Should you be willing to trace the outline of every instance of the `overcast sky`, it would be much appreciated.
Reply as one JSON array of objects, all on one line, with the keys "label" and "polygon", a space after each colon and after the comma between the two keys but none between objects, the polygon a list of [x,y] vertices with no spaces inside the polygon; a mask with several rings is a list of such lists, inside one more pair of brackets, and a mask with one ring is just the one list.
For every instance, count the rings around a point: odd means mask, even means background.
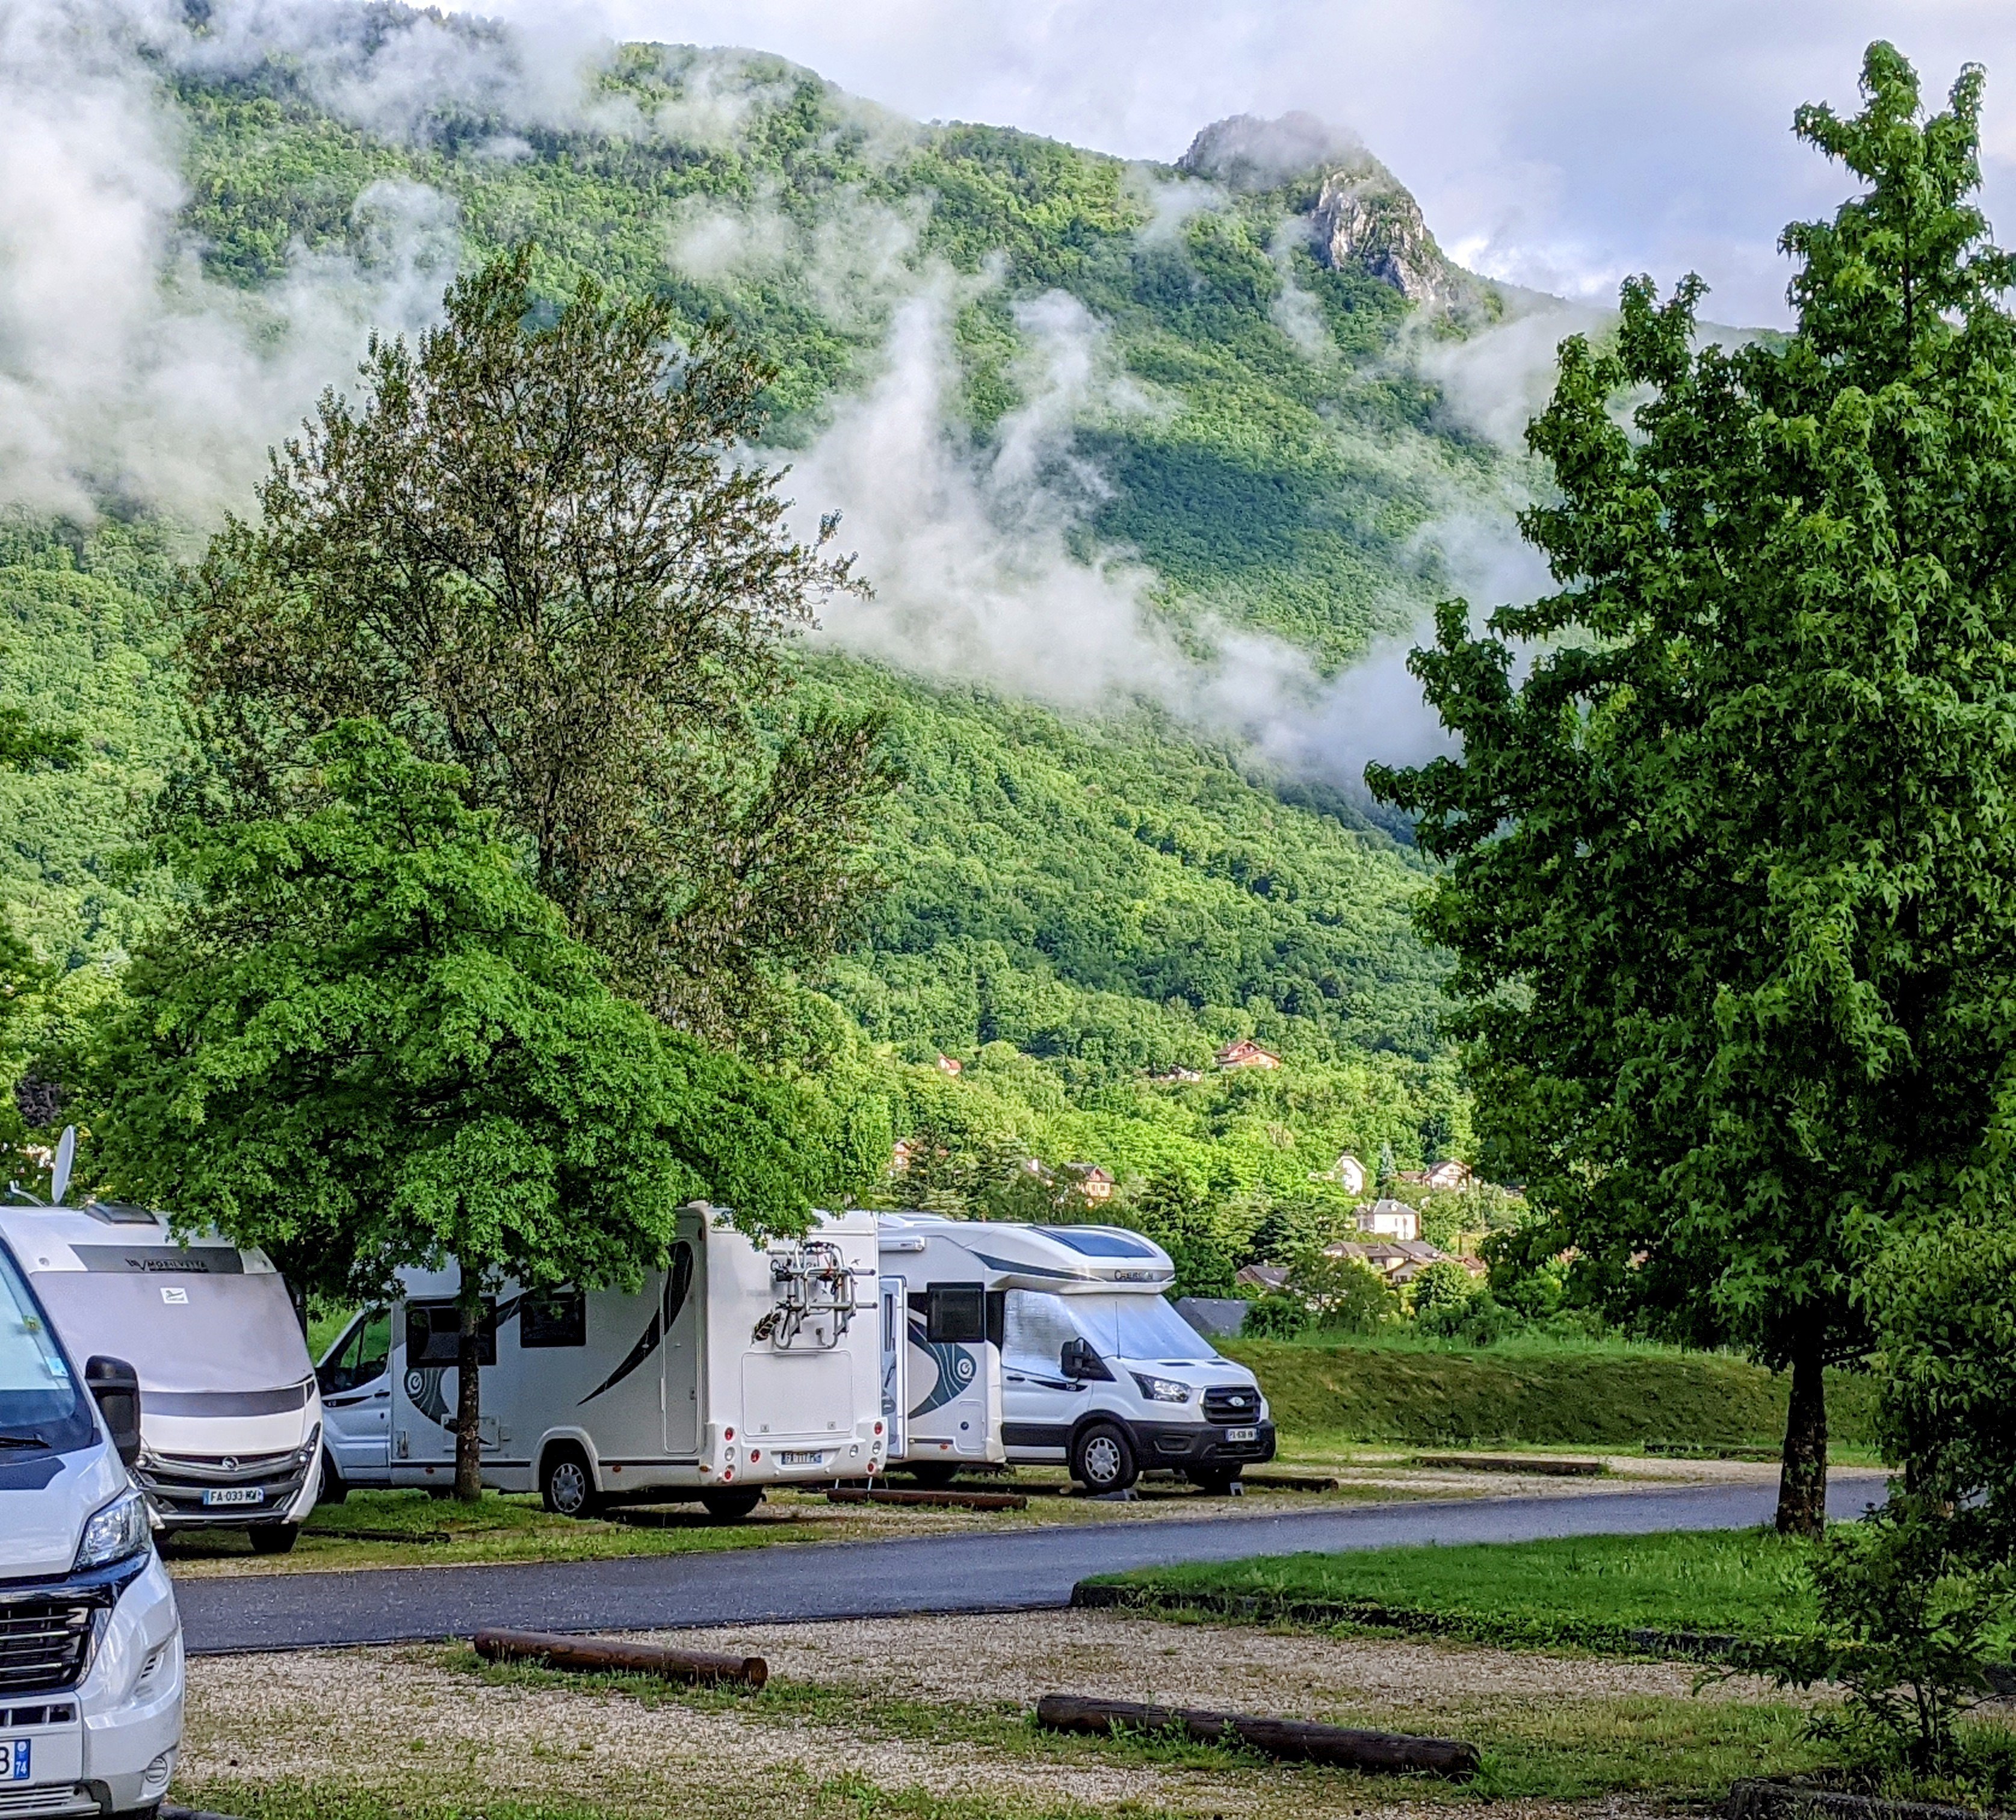
[{"label": "overcast sky", "polygon": [[[1128,157],[1173,160],[1201,124],[1230,114],[1307,110],[1355,129],[1417,194],[1445,247],[1488,274],[1571,295],[1609,297],[1620,275],[1648,269],[1663,283],[1691,267],[1715,287],[1711,318],[1747,323],[1783,321],[1784,272],[1774,240],[1787,219],[1829,210],[1845,193],[1842,177],[1790,139],[1790,114],[1806,98],[1852,104],[1862,47],[1887,35],[1916,61],[1930,95],[1942,97],[1964,60],[1989,66],[1987,204],[2016,220],[2016,0],[587,0],[581,12],[625,37],[760,47],[803,62],[848,88],[916,117],[1005,123]],[[482,11],[552,20],[554,0],[484,0]]]}]

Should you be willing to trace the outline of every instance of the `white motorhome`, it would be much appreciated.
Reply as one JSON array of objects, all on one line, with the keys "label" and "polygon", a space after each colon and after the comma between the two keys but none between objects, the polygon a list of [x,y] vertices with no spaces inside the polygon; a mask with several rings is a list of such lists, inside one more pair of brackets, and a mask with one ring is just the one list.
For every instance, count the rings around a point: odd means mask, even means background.
[{"label": "white motorhome", "polygon": [[[967,1221],[908,1213],[884,1216],[883,1270],[904,1277],[910,1296],[929,1298],[932,1285],[976,1285],[985,1292],[990,1332],[985,1352],[999,1352],[1000,1453],[1012,1464],[1067,1464],[1073,1476],[1094,1493],[1124,1490],[1146,1469],[1172,1468],[1206,1490],[1226,1491],[1247,1466],[1273,1458],[1276,1434],[1257,1380],[1247,1368],[1223,1357],[1176,1313],[1165,1296],[1175,1274],[1168,1254],[1137,1232],[1115,1227]],[[920,1399],[912,1388],[912,1422]]]},{"label": "white motorhome", "polygon": [[962,1468],[1003,1464],[1002,1346],[1006,1292],[988,1287],[988,1270],[957,1238],[969,1224],[920,1216],[884,1214],[879,1220],[881,1268],[900,1299],[896,1311],[902,1336],[902,1419],[893,1436],[888,1463],[928,1484],[947,1484]]},{"label": "white motorhome", "polygon": [[161,1215],[137,1207],[93,1201],[77,1208],[22,1202],[0,1206],[0,1227],[73,1356],[117,1355],[134,1363],[142,1392],[142,1447],[133,1469],[157,1529],[243,1528],[261,1553],[289,1550],[319,1491],[322,1410],[301,1323],[282,1278],[261,1251],[236,1247],[213,1234],[178,1240]]},{"label": "white motorhome", "polygon": [[81,1375],[74,1361],[84,1355],[63,1345],[9,1239],[0,1234],[0,1816],[152,1815],[167,1788],[182,1739],[184,1694],[182,1634],[171,1584],[154,1549],[148,1508],[128,1474],[140,1448],[141,1404],[137,1378],[124,1359],[90,1355]]},{"label": "white motorhome", "polygon": [[[608,1501],[700,1501],[717,1516],[746,1515],[769,1486],[868,1476],[882,1470],[887,1451],[874,1215],[822,1215],[804,1238],[751,1242],[720,1210],[697,1204],[682,1212],[665,1267],[648,1273],[637,1292],[501,1287],[488,1303],[481,1337],[483,1480],[502,1491],[538,1490],[551,1511],[584,1517]],[[460,1275],[451,1268],[405,1274],[387,1329],[387,1455],[382,1482],[340,1465],[348,1482],[444,1489],[453,1481]],[[374,1311],[365,1311],[324,1361],[341,1367],[353,1342],[362,1368]],[[372,1407],[347,1376],[333,1418],[362,1424]]]}]

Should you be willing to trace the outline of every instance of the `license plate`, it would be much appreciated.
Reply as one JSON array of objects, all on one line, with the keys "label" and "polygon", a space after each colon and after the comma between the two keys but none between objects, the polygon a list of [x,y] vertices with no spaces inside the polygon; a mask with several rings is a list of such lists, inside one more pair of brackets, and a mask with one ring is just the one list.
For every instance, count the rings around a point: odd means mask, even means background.
[{"label": "license plate", "polygon": [[778,1464],[785,1466],[819,1465],[824,1463],[826,1457],[823,1451],[783,1451],[777,1454]]},{"label": "license plate", "polygon": [[207,1507],[258,1505],[264,1502],[265,1488],[259,1487],[207,1488],[203,1494],[203,1503]]},{"label": "license plate", "polygon": [[31,1774],[31,1739],[22,1739],[0,1740],[0,1750],[4,1750],[8,1772],[6,1779],[12,1782],[27,1782]]},{"label": "license plate", "polygon": [[1258,1437],[1258,1430],[1256,1427],[1229,1428],[1225,1433],[1227,1442],[1246,1442],[1256,1441]]}]

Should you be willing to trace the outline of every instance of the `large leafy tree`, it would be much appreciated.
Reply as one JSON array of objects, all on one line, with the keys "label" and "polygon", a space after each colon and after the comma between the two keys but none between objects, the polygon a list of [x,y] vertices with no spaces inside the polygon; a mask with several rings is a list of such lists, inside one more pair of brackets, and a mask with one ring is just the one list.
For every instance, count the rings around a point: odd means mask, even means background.
[{"label": "large leafy tree", "polygon": [[463,1286],[456,1483],[462,1496],[477,1495],[480,1409],[476,1345],[482,1296],[501,1279],[594,1286],[632,1279],[663,1255],[679,1206],[699,1195],[723,1199],[751,1227],[803,1225],[819,1159],[795,1148],[789,1091],[661,1026],[599,978],[597,957],[575,940],[495,833],[494,816],[464,805],[459,773],[419,761],[375,723],[346,723],[311,743],[311,801],[297,817],[214,824],[192,818],[165,838],[164,854],[193,896],[189,913],[135,954],[100,1048],[93,1163],[103,1186],[267,1248],[295,1283],[329,1293],[383,1294],[398,1268],[459,1261]]},{"label": "large leafy tree", "polygon": [[1530,1243],[1576,1249],[1583,1281],[1676,1338],[1741,1346],[1791,1375],[1779,1525],[1810,1532],[1823,1519],[1826,1462],[1823,1368],[1859,1359],[1869,1342],[1859,1274],[1886,1231],[1943,1216],[2005,1166],[1992,1142],[2016,1028],[2016,347],[2001,296],[2016,274],[1974,205],[1982,72],[1964,71],[1943,113],[1926,118],[1912,67],[1881,42],[1867,52],[1859,114],[1802,108],[1795,131],[1863,184],[1831,220],[1788,228],[1795,330],[1733,349],[1697,345],[1696,279],[1660,304],[1648,279],[1627,283],[1614,347],[1565,341],[1553,402],[1528,432],[1560,494],[1523,518],[1561,591],[1472,627],[1461,602],[1441,609],[1436,644],[1413,663],[1463,755],[1372,777],[1375,790],[1418,816],[1421,845],[1449,863],[1423,904],[1422,927],[1452,950],[1485,1138],[1555,1217]]},{"label": "large leafy tree", "polygon": [[532,288],[533,254],[521,247],[449,288],[445,323],[418,340],[373,342],[358,404],[329,393],[299,438],[275,453],[256,524],[232,520],[203,564],[185,654],[239,809],[282,799],[312,737],[347,716],[376,718],[428,757],[461,766],[470,797],[527,844],[537,882],[638,1000],[669,1022],[711,1036],[735,1036],[754,1022],[776,967],[820,956],[837,939],[873,881],[862,853],[868,812],[889,783],[875,717],[812,712],[776,737],[763,724],[788,680],[780,646],[831,590],[853,586],[847,562],[788,534],[776,470],[746,460],[771,371],[718,328],[681,351],[664,299],[609,302],[589,279],[556,314],[543,312]]}]

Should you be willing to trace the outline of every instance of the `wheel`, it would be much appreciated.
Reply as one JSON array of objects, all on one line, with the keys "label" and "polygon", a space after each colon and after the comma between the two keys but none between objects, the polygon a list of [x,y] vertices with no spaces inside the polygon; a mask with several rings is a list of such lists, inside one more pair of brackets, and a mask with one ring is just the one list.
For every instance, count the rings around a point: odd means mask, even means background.
[{"label": "wheel", "polygon": [[319,1504],[341,1505],[347,1500],[347,1486],[340,1475],[332,1455],[325,1449],[322,1461],[321,1483],[317,1501]]},{"label": "wheel", "polygon": [[542,1467],[541,1488],[544,1506],[549,1512],[577,1519],[592,1517],[600,1508],[603,1500],[596,1488],[586,1457],[577,1447],[557,1445],[547,1451]]},{"label": "wheel", "polygon": [[254,1525],[247,1532],[254,1552],[264,1555],[278,1555],[292,1552],[298,1537],[299,1525],[289,1523]]},{"label": "wheel", "polygon": [[1200,1491],[1208,1496],[1222,1497],[1228,1495],[1241,1476],[1239,1470],[1212,1470],[1191,1469],[1186,1472],[1186,1476]]},{"label": "wheel", "polygon": [[929,1489],[941,1489],[950,1485],[957,1476],[959,1466],[956,1461],[920,1461],[905,1465],[903,1469],[921,1487]]},{"label": "wheel", "polygon": [[763,1500],[765,1494],[761,1490],[714,1491],[703,1494],[700,1501],[712,1518],[724,1521],[738,1520],[748,1515]]},{"label": "wheel", "polygon": [[1112,1423],[1100,1422],[1082,1430],[1072,1447],[1071,1465],[1072,1477],[1095,1494],[1123,1490],[1133,1485],[1139,1472],[1130,1440],[1121,1429]]}]

